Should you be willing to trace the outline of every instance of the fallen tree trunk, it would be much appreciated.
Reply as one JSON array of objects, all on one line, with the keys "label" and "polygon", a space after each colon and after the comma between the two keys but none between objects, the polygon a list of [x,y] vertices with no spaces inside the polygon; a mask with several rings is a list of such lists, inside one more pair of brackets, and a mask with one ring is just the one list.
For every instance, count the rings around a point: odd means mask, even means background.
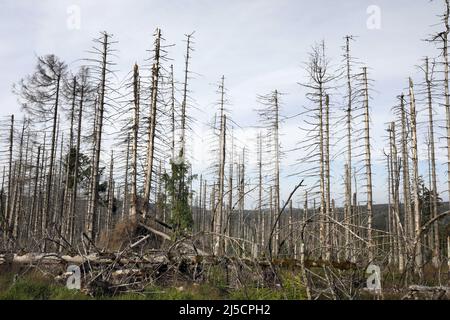
[{"label": "fallen tree trunk", "polygon": [[91,264],[99,264],[97,265],[117,263],[121,265],[125,265],[133,263],[163,263],[167,261],[166,256],[162,253],[157,255],[145,256],[141,258],[129,257],[123,257],[119,254],[109,254],[104,256],[95,254],[71,256],[65,255],[59,255],[55,253],[49,253],[45,254],[37,253],[28,253],[23,255],[15,254],[8,254],[0,255],[0,265],[8,263],[21,264],[42,264],[46,265],[57,264],[75,264],[80,265],[87,262]]},{"label": "fallen tree trunk", "polygon": [[409,287],[409,293],[403,297],[403,300],[416,300],[421,299],[421,300],[425,299],[430,300],[443,300],[450,299],[450,287],[432,287],[413,285]]}]

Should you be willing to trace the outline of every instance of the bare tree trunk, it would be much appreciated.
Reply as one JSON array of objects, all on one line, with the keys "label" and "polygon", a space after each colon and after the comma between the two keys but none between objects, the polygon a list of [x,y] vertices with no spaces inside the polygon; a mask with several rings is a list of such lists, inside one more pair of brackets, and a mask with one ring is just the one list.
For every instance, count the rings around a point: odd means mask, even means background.
[{"label": "bare tree trunk", "polygon": [[402,157],[403,179],[404,208],[405,216],[405,221],[406,231],[408,235],[411,230],[411,224],[410,222],[412,213],[411,212],[411,196],[409,163],[408,140],[408,128],[407,121],[406,112],[404,104],[404,95],[402,94],[400,98],[400,108],[401,116],[402,134],[401,138],[402,148]]},{"label": "bare tree trunk", "polygon": [[185,64],[184,81],[183,94],[183,98],[181,107],[181,127],[180,156],[183,157],[185,156],[186,138],[186,112],[187,104],[188,84],[189,64],[191,48],[191,42],[192,34],[187,36],[187,42],[186,51]]},{"label": "bare tree trunk", "polygon": [[[450,103],[449,80],[449,69],[448,46],[448,37],[450,33],[450,27],[449,23],[450,15],[450,0],[445,0],[446,6],[446,10],[444,16],[444,21],[446,29],[442,36],[443,40],[443,48],[442,46],[443,54],[442,54],[444,61],[444,88],[445,100],[446,122],[447,153],[447,181],[449,196],[450,194]],[[440,237],[437,223],[435,224],[434,245],[434,257],[433,261],[435,266],[439,268],[440,262]]]},{"label": "bare tree trunk", "polygon": [[259,132],[258,137],[258,172],[258,213],[261,222],[259,227],[260,233],[260,244],[261,248],[264,248],[265,244],[265,218],[263,215],[262,207],[263,185],[263,175],[262,168],[263,170],[262,155],[262,136],[261,132]]},{"label": "bare tree trunk", "polygon": [[331,261],[332,250],[331,227],[329,222],[331,215],[331,208],[330,175],[330,132],[329,113],[330,103],[329,99],[329,95],[325,95],[325,148],[324,152],[325,172],[325,215],[325,222],[326,244],[325,242],[326,250],[326,260]]},{"label": "bare tree trunk", "polygon": [[12,189],[13,173],[12,169],[13,165],[13,160],[14,138],[14,125],[15,119],[14,115],[11,115],[11,122],[10,131],[9,144],[8,175],[8,189],[6,209],[5,225],[4,230],[7,230],[4,234],[4,242],[6,243],[8,235],[10,230],[9,223],[11,213],[12,201]]},{"label": "bare tree trunk", "polygon": [[139,86],[140,82],[139,77],[139,68],[137,64],[135,64],[134,69],[133,83],[134,93],[134,109],[132,135],[132,146],[131,169],[131,192],[130,215],[131,217],[135,217],[137,213],[137,161],[139,129],[140,105],[140,90]]},{"label": "bare tree trunk", "polygon": [[[346,49],[345,54],[346,66],[347,88],[347,98],[348,100],[346,117],[347,133],[347,162],[345,172],[345,206],[344,219],[346,223],[350,223],[350,220],[352,216],[352,114],[353,90],[351,82],[351,70],[350,43],[351,37],[347,35],[346,40]],[[345,259],[349,260],[350,250],[349,252],[350,237],[350,233],[348,228],[346,228],[345,233]]]},{"label": "bare tree trunk", "polygon": [[400,176],[398,164],[398,159],[396,141],[396,134],[395,121],[391,125],[390,136],[391,134],[391,158],[393,162],[392,165],[393,177],[392,181],[393,185],[394,207],[393,213],[394,217],[396,232],[396,239],[395,239],[397,250],[397,259],[400,272],[403,272],[405,259],[403,238],[404,234],[402,226],[400,219],[399,184]]},{"label": "bare tree trunk", "polygon": [[114,153],[115,152],[111,151],[110,170],[110,174],[108,184],[108,204],[106,220],[106,227],[105,229],[108,233],[110,229],[111,231],[113,227],[113,216],[114,194],[114,175],[113,177],[114,169]]},{"label": "bare tree trunk", "polygon": [[370,126],[369,103],[369,91],[367,73],[367,68],[363,68],[364,86],[364,91],[365,125],[365,162],[366,168],[367,190],[367,220],[368,218],[367,226],[369,247],[368,254],[369,261],[373,261],[374,257],[374,252],[372,232],[373,209],[372,186],[372,170],[371,155],[370,132]]},{"label": "bare tree trunk", "polygon": [[62,235],[67,236],[70,232],[70,225],[71,221],[70,216],[70,210],[71,194],[69,194],[70,183],[69,182],[71,174],[71,169],[72,153],[74,137],[74,122],[75,112],[77,85],[77,78],[75,77],[73,78],[72,97],[72,101],[70,123],[69,150],[66,157],[66,161],[65,184],[63,194],[62,210],[62,214],[64,217],[65,223],[63,226],[63,230]]},{"label": "bare tree trunk", "polygon": [[172,133],[171,142],[171,149],[172,159],[175,159],[175,132],[176,128],[175,107],[175,91],[174,76],[173,65],[171,65],[170,68],[170,74],[171,94],[171,135]]},{"label": "bare tree trunk", "polygon": [[144,216],[148,213],[150,198],[151,189],[152,183],[152,178],[155,148],[155,142],[156,126],[158,95],[158,91],[160,68],[160,52],[161,30],[157,28],[156,32],[155,51],[155,56],[152,71],[151,105],[148,128],[147,155],[147,162],[145,178],[144,193],[144,204],[145,208],[144,212]]},{"label": "bare tree trunk", "polygon": [[20,137],[19,154],[19,158],[17,166],[17,172],[14,187],[14,196],[11,210],[11,214],[9,224],[12,231],[12,236],[16,241],[18,237],[18,232],[19,224],[18,226],[19,218],[19,213],[17,209],[18,205],[20,201],[20,187],[22,183],[23,156],[23,149],[25,129],[25,124],[24,122],[22,129]]},{"label": "bare tree trunk", "polygon": [[319,237],[320,247],[319,251],[320,257],[322,259],[324,251],[323,246],[326,245],[326,220],[325,222],[326,210],[325,181],[325,166],[324,143],[324,130],[323,101],[323,92],[322,83],[320,83],[319,90],[319,152],[320,156],[319,160],[320,170],[320,214]]},{"label": "bare tree trunk", "polygon": [[129,189],[129,176],[128,178],[129,172],[129,165],[130,151],[131,137],[130,132],[127,137],[127,145],[126,158],[125,171],[124,192],[121,215],[123,220],[125,213],[126,212],[127,212],[128,201]]},{"label": "bare tree trunk", "polygon": [[[409,82],[410,108],[411,128],[412,138],[412,151],[413,173],[413,177],[414,181],[412,190],[413,194],[414,208],[414,217],[415,237],[420,237],[421,233],[421,216],[419,200],[419,170],[417,142],[416,117],[416,106],[413,83],[412,79],[410,77]],[[419,243],[416,247],[413,253],[415,257],[415,268],[419,274],[422,274],[422,246],[420,240]]]},{"label": "bare tree trunk", "polygon": [[[433,110],[432,89],[432,74],[430,73],[429,62],[428,56],[425,60],[425,78],[427,90],[428,113],[429,131],[429,141],[431,173],[431,190],[432,194],[431,209],[431,214],[432,218],[436,218],[438,214],[437,184],[436,167],[435,143],[434,130]],[[433,248],[433,259],[435,266],[439,258],[439,251],[438,222],[434,222],[432,230],[432,237],[435,237],[431,247]]]},{"label": "bare tree trunk", "polygon": [[[56,96],[55,100],[53,120],[52,136],[51,140],[50,159],[48,175],[47,177],[46,194],[44,205],[44,226],[46,230],[49,226],[49,222],[53,221],[53,216],[51,202],[53,175],[54,165],[55,161],[56,143],[57,125],[58,121],[59,101],[60,87],[61,75],[59,74],[57,78]],[[44,243],[44,251],[46,247],[46,243]]]},{"label": "bare tree trunk", "polygon": [[[275,208],[276,216],[279,214],[281,205],[280,196],[280,153],[279,130],[279,94],[277,90],[275,90],[274,95],[275,118],[274,125],[274,136],[275,158],[275,200]],[[280,242],[280,225],[279,221],[277,221],[275,237],[274,253],[275,257],[278,253],[278,249]],[[242,160],[245,162],[245,159]]]},{"label": "bare tree trunk", "polygon": [[221,84],[219,88],[221,97],[220,98],[220,132],[219,155],[218,190],[218,203],[216,207],[217,208],[214,213],[214,231],[215,235],[214,244],[214,255],[218,255],[222,254],[223,248],[222,241],[223,225],[223,210],[224,204],[223,200],[224,196],[224,189],[226,150],[226,116],[224,113],[224,76],[222,76]]},{"label": "bare tree trunk", "polygon": [[70,230],[69,241],[72,245],[74,242],[75,225],[76,221],[75,216],[75,212],[77,201],[78,191],[79,169],[80,156],[82,127],[83,113],[83,107],[85,91],[84,84],[82,84],[80,92],[80,98],[78,114],[77,142],[76,143],[75,157],[73,177],[72,197],[69,215],[71,221],[70,224]]},{"label": "bare tree trunk", "polygon": [[102,44],[103,46],[102,55],[101,76],[100,91],[98,107],[96,114],[96,121],[94,147],[94,155],[91,180],[92,181],[91,186],[87,217],[87,231],[93,243],[95,243],[98,231],[97,229],[98,217],[98,190],[100,179],[100,168],[101,146],[102,141],[103,125],[105,105],[106,82],[109,36],[106,32],[105,32]]}]

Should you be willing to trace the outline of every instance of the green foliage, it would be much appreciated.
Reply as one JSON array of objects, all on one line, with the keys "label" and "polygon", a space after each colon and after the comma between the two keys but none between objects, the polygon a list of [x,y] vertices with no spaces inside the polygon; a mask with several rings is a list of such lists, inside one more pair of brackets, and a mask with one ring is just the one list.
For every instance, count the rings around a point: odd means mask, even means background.
[{"label": "green foliage", "polygon": [[[422,177],[419,177],[419,202],[420,208],[422,215],[422,219],[423,219],[422,223],[424,223],[432,219],[431,206],[433,198],[433,194],[431,190],[430,190],[426,187]],[[437,193],[437,201],[438,211],[442,204],[442,198]]]},{"label": "green foliage", "polygon": [[208,272],[207,277],[210,284],[220,289],[224,290],[228,287],[226,273],[223,267],[219,265],[212,265],[208,270]]},{"label": "green foliage", "polygon": [[239,289],[235,290],[230,293],[229,298],[231,300],[279,300],[283,299],[282,292],[279,290],[275,290],[268,288],[261,288],[251,287],[245,288],[246,287]]},{"label": "green foliage", "polygon": [[243,287],[239,289],[232,291],[229,295],[229,299],[234,300],[306,300],[307,298],[305,289],[302,283],[300,275],[289,273],[283,273],[281,277],[283,285],[278,288],[254,287]]},{"label": "green foliage", "polygon": [[[88,182],[90,177],[91,167],[91,161],[89,157],[84,154],[80,152],[79,156],[78,169],[78,179],[77,183],[86,190],[88,187]],[[72,147],[68,153],[65,158],[64,167],[65,170],[69,169],[69,179],[68,184],[71,189],[74,185],[74,180],[76,160],[76,147]]]},{"label": "green foliage", "polygon": [[189,174],[190,165],[183,159],[179,158],[179,159],[171,161],[171,174],[165,173],[162,178],[167,187],[169,204],[172,212],[172,218],[171,223],[174,229],[175,238],[187,231],[191,230],[193,223],[193,219],[189,201],[192,195],[191,195],[189,187],[191,183],[196,176]]},{"label": "green foliage", "polygon": [[[69,290],[63,286],[51,283],[50,281],[44,278],[38,278],[34,276],[26,276],[21,278],[0,292],[0,300],[84,300],[89,299],[89,297],[76,290]],[[5,281],[10,281],[10,278]]]}]

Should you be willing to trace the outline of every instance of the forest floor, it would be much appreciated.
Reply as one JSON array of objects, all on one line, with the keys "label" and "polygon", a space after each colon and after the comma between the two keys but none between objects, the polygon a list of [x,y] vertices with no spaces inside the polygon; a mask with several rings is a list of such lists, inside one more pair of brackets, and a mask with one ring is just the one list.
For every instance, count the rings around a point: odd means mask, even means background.
[{"label": "forest floor", "polygon": [[239,289],[231,289],[217,283],[202,283],[202,284],[182,282],[172,286],[151,285],[147,286],[143,291],[137,292],[122,292],[115,295],[99,295],[93,296],[77,290],[69,290],[61,283],[36,271],[31,271],[17,278],[17,273],[4,273],[0,274],[0,300],[287,300],[306,300],[304,288],[300,285],[295,283],[295,279],[284,288],[263,288],[247,287]]}]

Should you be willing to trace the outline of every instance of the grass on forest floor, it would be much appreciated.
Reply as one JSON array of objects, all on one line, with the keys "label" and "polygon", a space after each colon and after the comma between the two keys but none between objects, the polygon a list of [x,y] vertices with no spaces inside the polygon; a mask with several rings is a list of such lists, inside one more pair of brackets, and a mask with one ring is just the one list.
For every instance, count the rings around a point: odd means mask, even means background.
[{"label": "grass on forest floor", "polygon": [[297,300],[305,300],[305,291],[298,276],[290,276],[285,278],[284,288],[258,288],[249,286],[245,288],[228,290],[223,286],[217,283],[191,284],[182,284],[173,287],[151,286],[147,287],[143,292],[135,293],[122,293],[115,296],[99,296],[94,298],[79,291],[75,290],[69,290],[60,284],[35,272],[31,272],[14,280],[14,273],[5,273],[0,276],[0,300],[90,300],[94,299],[103,300],[278,300],[282,299]]}]

